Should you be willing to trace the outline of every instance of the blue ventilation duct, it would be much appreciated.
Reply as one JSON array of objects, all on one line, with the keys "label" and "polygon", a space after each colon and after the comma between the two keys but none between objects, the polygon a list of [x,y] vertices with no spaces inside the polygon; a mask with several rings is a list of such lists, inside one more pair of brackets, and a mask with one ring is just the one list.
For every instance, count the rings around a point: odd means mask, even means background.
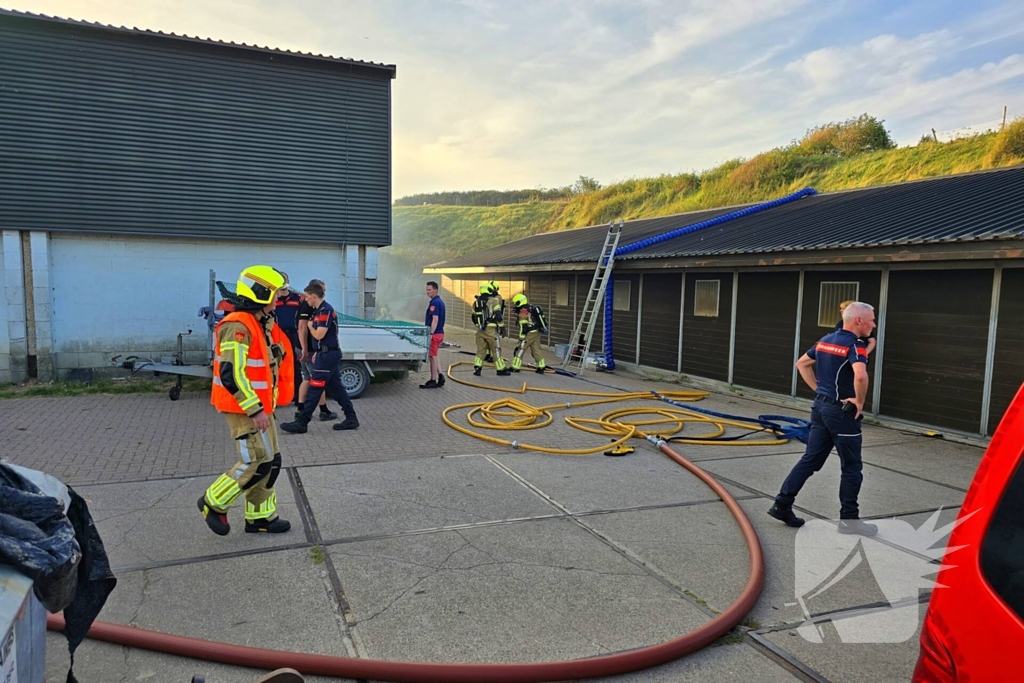
[{"label": "blue ventilation duct", "polygon": [[[678,237],[739,218],[777,207],[817,193],[813,188],[808,187],[797,192],[774,200],[751,206],[704,221],[679,228],[623,246],[618,247],[615,252],[616,258]],[[615,364],[613,356],[612,331],[614,287],[613,272],[609,271],[605,297],[604,336],[605,361],[608,370],[615,370]]]}]

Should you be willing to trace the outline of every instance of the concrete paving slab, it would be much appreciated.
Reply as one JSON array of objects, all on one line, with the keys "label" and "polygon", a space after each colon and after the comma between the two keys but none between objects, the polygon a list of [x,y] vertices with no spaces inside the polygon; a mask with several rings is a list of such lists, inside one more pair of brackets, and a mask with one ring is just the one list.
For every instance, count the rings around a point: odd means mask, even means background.
[{"label": "concrete paving slab", "polygon": [[[75,675],[82,683],[98,683],[118,681],[133,681],[157,683],[189,683],[195,675],[203,675],[207,683],[252,683],[267,672],[259,670],[197,660],[87,640],[76,650],[75,663]],[[47,637],[47,676],[49,681],[64,681],[69,663],[66,640],[59,634],[49,633]],[[343,683],[349,679],[326,678],[317,676],[305,676],[306,683]]]},{"label": "concrete paving slab", "polygon": [[[243,645],[311,653],[347,656],[344,628],[327,588],[328,584],[324,567],[311,561],[308,550],[294,550],[275,553],[123,573],[98,620],[188,636]],[[112,658],[110,648],[93,648],[95,662],[88,665],[106,673],[82,681],[141,680],[159,660],[136,655],[125,662],[123,652]],[[48,667],[58,665],[63,646],[54,648],[51,640],[48,644]]]},{"label": "concrete paving slab", "polygon": [[479,522],[559,514],[557,510],[482,456],[406,460],[393,462],[306,468],[299,470],[303,486],[324,540],[408,531]]},{"label": "concrete paving slab", "polygon": [[[638,444],[635,453],[622,457],[609,457],[601,455],[581,457],[526,453],[491,456],[573,512],[717,500],[716,494],[694,475],[650,447]],[[747,491],[726,485],[727,489],[735,496],[751,495]]]},{"label": "concrete paving slab", "polygon": [[[614,542],[626,547],[652,569],[706,602],[711,608],[722,611],[738,597],[748,578],[749,556],[738,527],[722,503],[707,505],[616,513],[587,517],[584,522]],[[800,621],[806,617],[796,599],[796,531],[765,515],[772,502],[768,499],[739,501],[760,537],[765,560],[765,584],[761,598],[749,616],[753,621],[764,626]],[[878,603],[887,599],[870,572],[852,573],[823,595],[806,602],[814,614]],[[917,598],[917,590],[894,598]]]},{"label": "concrete paving slab", "polygon": [[788,683],[800,680],[748,644],[740,644],[711,646],[677,661],[642,671],[608,678],[588,679],[587,683],[732,683],[736,681],[757,681],[761,683]]},{"label": "concrete paving slab", "polygon": [[580,658],[662,642],[706,623],[708,615],[568,519],[560,519],[337,545],[328,547],[356,621],[354,629],[372,658],[424,661],[509,662]]},{"label": "concrete paving slab", "polygon": [[113,566],[121,567],[306,542],[288,476],[280,476],[276,486],[280,516],[293,522],[292,532],[282,534],[244,534],[244,505],[240,498],[229,512],[232,530],[227,537],[218,537],[209,530],[197,508],[197,501],[214,478],[172,479],[111,485],[84,486],[75,489],[87,500]]},{"label": "concrete paving slab", "polygon": [[[806,640],[794,629],[763,634],[765,638],[828,680],[837,683],[904,683],[910,680],[919,652],[920,625],[928,606],[923,604],[898,608],[899,618],[912,618],[916,610],[918,617],[918,627],[916,632],[908,635],[906,640],[896,643],[845,643],[841,641],[834,625],[827,623],[822,625],[825,635],[823,643],[812,643]],[[878,614],[864,619],[878,618]]]},{"label": "concrete paving slab", "polygon": [[[959,504],[965,495],[961,492],[950,488],[879,468],[865,466],[863,482],[859,497],[860,508],[862,516],[894,515]],[[787,456],[707,462],[702,465],[711,472],[758,490],[770,496],[774,497],[791,468],[802,457],[796,454]],[[839,518],[839,502],[838,498],[840,467],[838,455],[832,453],[823,468],[809,479],[798,497],[796,504],[826,518]]]},{"label": "concrete paving slab", "polygon": [[864,462],[870,464],[888,468],[966,490],[969,486],[985,451],[978,447],[924,437],[916,437],[911,440],[893,445],[878,445],[865,448],[862,455]]}]

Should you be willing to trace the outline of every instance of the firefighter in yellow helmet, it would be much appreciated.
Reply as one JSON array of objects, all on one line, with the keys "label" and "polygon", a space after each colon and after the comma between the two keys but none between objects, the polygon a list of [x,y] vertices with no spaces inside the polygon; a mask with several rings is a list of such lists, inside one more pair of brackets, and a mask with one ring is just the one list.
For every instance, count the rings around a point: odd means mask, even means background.
[{"label": "firefighter in yellow helmet", "polygon": [[525,294],[518,294],[512,297],[513,310],[519,329],[519,342],[516,348],[511,365],[514,372],[519,372],[522,365],[522,359],[526,351],[529,350],[534,360],[537,373],[544,374],[546,363],[540,351],[540,336],[548,332],[547,324],[540,306],[529,303]]},{"label": "firefighter in yellow helmet", "polygon": [[211,530],[222,536],[230,532],[227,511],[239,496],[245,496],[245,532],[279,533],[288,531],[292,525],[277,515],[277,499],[274,487],[282,466],[274,409],[289,402],[294,390],[293,349],[284,332],[277,326],[273,315],[277,291],[285,285],[285,279],[279,271],[267,265],[254,265],[244,269],[237,280],[237,294],[241,302],[217,325],[211,403],[225,416],[238,456],[238,462],[212,484],[198,501],[198,506]]},{"label": "firefighter in yellow helmet", "polygon": [[477,350],[474,362],[474,375],[480,376],[485,359],[485,354],[493,357],[495,367],[499,376],[506,376],[511,374],[502,358],[500,348],[499,335],[504,326],[504,314],[505,304],[499,293],[497,284],[492,281],[480,285],[480,293],[474,304],[473,319],[477,326],[476,337]]}]

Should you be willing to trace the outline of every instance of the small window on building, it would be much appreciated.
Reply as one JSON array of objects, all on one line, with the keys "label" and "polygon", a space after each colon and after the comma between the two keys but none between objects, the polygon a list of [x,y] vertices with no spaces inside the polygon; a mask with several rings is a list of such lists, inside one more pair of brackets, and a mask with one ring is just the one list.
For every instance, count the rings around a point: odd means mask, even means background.
[{"label": "small window on building", "polygon": [[837,281],[826,281],[821,283],[819,305],[818,326],[832,328],[842,319],[838,308],[843,301],[857,301],[859,296],[859,282]]},{"label": "small window on building", "polygon": [[696,280],[695,285],[694,316],[701,317],[718,317],[719,313],[719,305],[720,281],[716,279],[712,280]]},{"label": "small window on building", "polygon": [[631,289],[631,281],[627,280],[614,280],[613,310],[621,311],[630,311]]},{"label": "small window on building", "polygon": [[569,305],[569,280],[554,280],[554,290],[555,298],[554,305],[565,307]]}]

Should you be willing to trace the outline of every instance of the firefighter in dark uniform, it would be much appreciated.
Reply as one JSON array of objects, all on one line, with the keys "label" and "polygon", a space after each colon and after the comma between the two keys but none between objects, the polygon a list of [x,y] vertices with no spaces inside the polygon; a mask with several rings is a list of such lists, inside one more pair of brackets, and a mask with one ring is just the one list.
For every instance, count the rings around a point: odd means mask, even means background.
[{"label": "firefighter in dark uniform", "polygon": [[519,329],[519,342],[516,348],[511,365],[514,372],[519,372],[522,366],[522,359],[528,349],[535,363],[537,373],[544,374],[546,365],[540,350],[540,336],[549,332],[541,307],[535,304],[530,304],[525,294],[518,294],[512,297],[512,303]]},{"label": "firefighter in dark uniform", "polygon": [[341,360],[341,352],[339,344],[337,314],[331,305],[324,299],[325,291],[323,286],[317,282],[310,282],[305,291],[307,302],[315,309],[308,330],[316,345],[310,382],[305,403],[293,422],[281,424],[281,430],[291,433],[306,433],[309,422],[322,394],[326,392],[329,397],[339,403],[345,416],[343,421],[332,426],[334,430],[349,430],[359,428],[359,423],[352,402],[341,382],[339,365]]},{"label": "firefighter in dark uniform", "polygon": [[497,284],[492,281],[480,285],[480,294],[474,307],[473,318],[477,325],[476,338],[477,351],[474,362],[474,375],[480,376],[486,353],[494,359],[494,365],[498,376],[506,376],[511,374],[501,355],[499,337],[504,327],[504,314],[505,304],[499,293]]},{"label": "firefighter in dark uniform", "polygon": [[860,521],[858,499],[863,478],[861,452],[862,447],[861,418],[868,387],[868,353],[862,338],[868,337],[875,326],[874,310],[870,305],[854,301],[843,312],[844,328],[823,337],[798,360],[796,366],[802,378],[816,392],[811,414],[811,424],[805,453],[792,469],[783,484],[768,514],[792,527],[803,526],[804,520],[794,515],[792,508],[796,497],[806,481],[823,466],[834,446],[838,453],[841,464],[839,533],[872,536],[877,533],[877,526]]},{"label": "firefighter in dark uniform", "polygon": [[[301,377],[300,351],[301,347],[298,331],[298,312],[303,300],[299,293],[289,287],[287,273],[281,272],[286,282],[285,286],[279,291],[275,309],[275,315],[278,325],[288,338],[291,343],[293,351],[294,377]],[[293,397],[281,397],[285,399],[290,398],[292,403],[299,404],[298,382],[295,382],[296,388]]]}]

